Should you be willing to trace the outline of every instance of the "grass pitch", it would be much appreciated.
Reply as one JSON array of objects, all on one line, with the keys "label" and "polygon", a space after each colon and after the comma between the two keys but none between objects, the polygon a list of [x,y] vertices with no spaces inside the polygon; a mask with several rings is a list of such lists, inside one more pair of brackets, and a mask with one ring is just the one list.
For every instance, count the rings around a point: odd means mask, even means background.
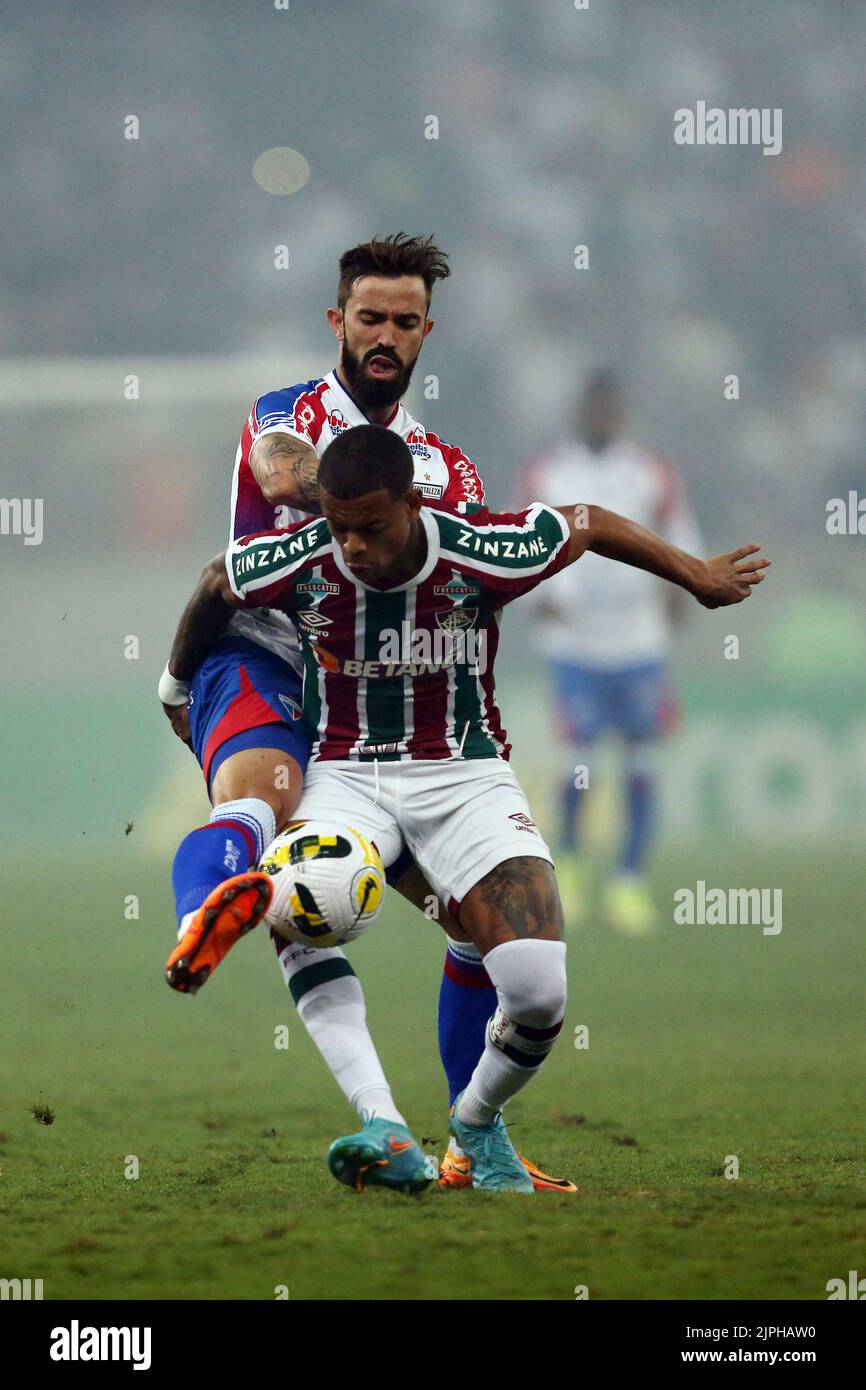
[{"label": "grass pitch", "polygon": [[[570,999],[565,1031],[543,1074],[508,1110],[518,1148],[580,1184],[577,1198],[429,1192],[417,1201],[374,1190],[359,1196],[333,1182],[323,1160],[330,1139],[357,1126],[295,1014],[263,932],[245,939],[198,998],[174,997],[160,977],[173,934],[167,867],[140,863],[128,848],[104,863],[81,864],[47,885],[38,867],[5,877],[5,1003],[0,1031],[0,1277],[43,1278],[45,1298],[273,1299],[282,1285],[293,1299],[572,1299],[583,1284],[593,1299],[826,1298],[826,1280],[863,1267],[866,1220],[860,1088],[866,1048],[862,1027],[862,924],[855,916],[858,858],[844,856],[755,858],[709,850],[660,859],[655,876],[660,902],[672,904],[673,887],[690,884],[783,886],[785,923],[779,937],[764,937],[759,927],[676,927],[670,920],[654,938],[632,943],[594,925],[570,937]],[[447,1141],[446,1097],[435,1045],[435,1010],[443,949],[439,931],[393,899],[380,922],[349,952],[367,992],[370,1021],[399,1103],[425,1147],[441,1154]],[[124,899],[139,895],[141,920],[124,920]],[[576,1026],[589,1027],[589,1049],[572,1046]],[[289,1025],[288,1051],[273,1046],[279,1026]],[[53,1123],[40,1123],[30,1107],[53,1109]],[[723,1176],[733,1154],[739,1162],[739,1180]]]}]

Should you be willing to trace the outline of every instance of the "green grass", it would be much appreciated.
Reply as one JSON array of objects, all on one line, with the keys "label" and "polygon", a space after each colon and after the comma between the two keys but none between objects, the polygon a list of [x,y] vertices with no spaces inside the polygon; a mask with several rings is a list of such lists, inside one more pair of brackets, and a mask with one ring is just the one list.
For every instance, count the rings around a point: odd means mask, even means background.
[{"label": "green grass", "polygon": [[[174,997],[160,979],[172,932],[167,870],[135,861],[131,840],[107,865],[80,861],[46,888],[40,866],[5,877],[5,1001],[0,1029],[0,1277],[43,1278],[45,1298],[273,1298],[276,1285],[287,1285],[292,1298],[573,1298],[575,1285],[587,1285],[591,1298],[824,1298],[827,1279],[864,1267],[866,1222],[862,1127],[862,925],[855,912],[859,863],[855,856],[753,858],[709,850],[661,860],[656,881],[662,900],[700,876],[715,884],[782,886],[785,928],[773,939],[754,927],[666,927],[653,939],[630,943],[595,925],[570,938],[570,1001],[565,1032],[541,1077],[509,1107],[517,1146],[580,1184],[577,1198],[429,1192],[420,1202],[373,1190],[359,1196],[334,1184],[323,1160],[330,1139],[353,1128],[352,1116],[298,1021],[263,935],[246,939],[197,999]],[[435,1011],[442,952],[438,928],[394,906],[350,955],[366,986],[371,1024],[397,1097],[416,1131],[441,1153],[446,1143],[446,1100],[435,1045]],[[124,896],[141,895],[141,922],[124,921]],[[42,1101],[57,1113],[51,1126],[36,1123],[28,1108]],[[589,1050],[571,1046],[577,1024],[590,1027]],[[719,1175],[730,1154],[740,1158],[739,1181]],[[289,1024],[290,1050],[275,1050],[274,1029]],[[123,1177],[127,1154],[140,1159],[139,1180]]]}]

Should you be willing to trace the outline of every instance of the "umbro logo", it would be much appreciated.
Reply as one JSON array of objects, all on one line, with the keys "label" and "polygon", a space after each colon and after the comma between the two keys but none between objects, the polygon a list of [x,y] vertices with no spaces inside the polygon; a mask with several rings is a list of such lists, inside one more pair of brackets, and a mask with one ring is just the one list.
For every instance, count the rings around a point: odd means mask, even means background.
[{"label": "umbro logo", "polygon": [[332,623],[332,619],[323,615],[313,608],[298,611],[297,616],[299,621],[306,630],[314,632],[318,632],[328,627]]}]

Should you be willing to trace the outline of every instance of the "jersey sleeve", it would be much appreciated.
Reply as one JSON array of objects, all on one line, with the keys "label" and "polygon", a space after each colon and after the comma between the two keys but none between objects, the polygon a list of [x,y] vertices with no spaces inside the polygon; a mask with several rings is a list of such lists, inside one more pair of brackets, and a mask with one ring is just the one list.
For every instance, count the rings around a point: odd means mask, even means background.
[{"label": "jersey sleeve", "polygon": [[568,563],[570,532],[569,523],[561,512],[545,504],[536,502],[518,512],[493,513],[484,508],[472,508],[466,512],[466,525],[461,525],[461,517],[449,518],[442,546],[442,554],[458,561],[462,571],[473,571],[497,608],[532,591],[536,586],[562,569]]},{"label": "jersey sleeve", "polygon": [[326,410],[317,391],[311,388],[316,384],[311,381],[294,387],[267,393],[257,398],[252,407],[248,420],[250,450],[258,438],[275,433],[289,434],[315,447],[318,441],[326,416]]},{"label": "jersey sleeve", "polygon": [[448,468],[448,481],[440,503],[446,507],[455,507],[461,503],[481,505],[484,501],[484,486],[476,466],[459,447],[448,445],[437,439],[438,444]]},{"label": "jersey sleeve", "polygon": [[331,550],[330,532],[323,517],[313,522],[300,522],[284,530],[266,531],[242,537],[231,544],[225,554],[226,569],[232,591],[245,608],[279,607],[288,612],[292,581],[299,573]]}]

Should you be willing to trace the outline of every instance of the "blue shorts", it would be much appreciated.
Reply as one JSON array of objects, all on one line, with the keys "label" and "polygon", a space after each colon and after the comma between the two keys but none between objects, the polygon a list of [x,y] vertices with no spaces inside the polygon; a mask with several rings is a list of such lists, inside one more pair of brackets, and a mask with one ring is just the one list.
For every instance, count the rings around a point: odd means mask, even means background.
[{"label": "blue shorts", "polygon": [[302,680],[285,661],[265,648],[242,637],[228,637],[221,640],[198,669],[191,684],[189,714],[192,743],[210,789],[216,771],[224,760],[240,750],[268,747],[283,749],[305,771],[309,757],[311,739],[302,717]]},{"label": "blue shorts", "polygon": [[676,721],[676,703],[667,662],[659,661],[611,669],[588,666],[556,660],[550,664],[554,700],[562,737],[573,744],[590,743],[610,729],[631,742],[653,739],[670,732]]}]

